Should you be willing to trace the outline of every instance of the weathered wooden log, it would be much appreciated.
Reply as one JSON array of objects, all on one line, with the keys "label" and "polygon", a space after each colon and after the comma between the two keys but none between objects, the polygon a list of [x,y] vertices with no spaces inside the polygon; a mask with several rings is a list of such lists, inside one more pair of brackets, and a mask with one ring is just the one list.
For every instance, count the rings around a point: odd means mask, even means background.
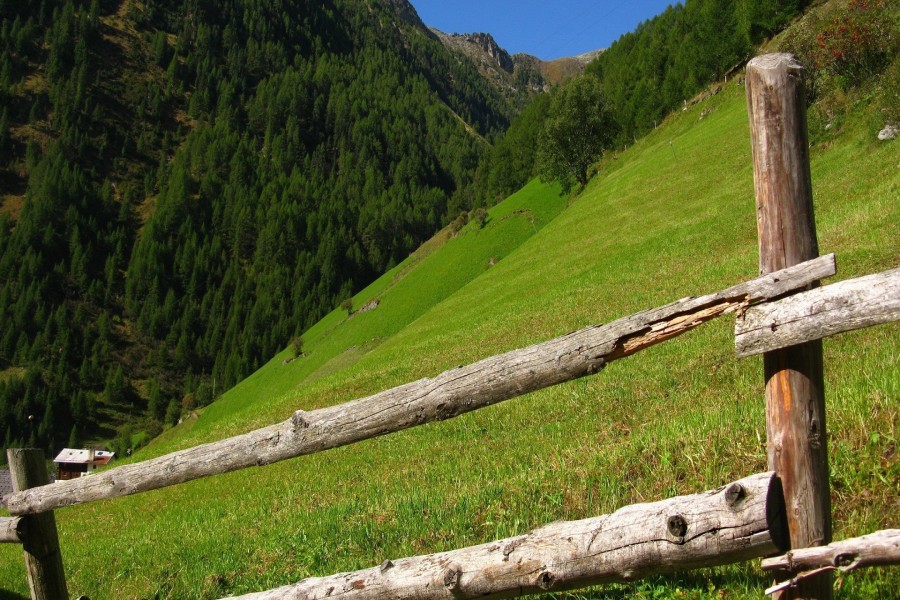
[{"label": "weathered wooden log", "polygon": [[717,490],[650,503],[627,506],[609,515],[570,522],[556,522],[516,537],[442,553],[385,561],[380,567],[323,577],[316,577],[270,591],[240,596],[242,600],[300,599],[307,600],[337,597],[347,600],[365,600],[387,598],[415,598],[419,600],[478,598],[500,598],[568,589],[598,584],[631,581],[659,573],[722,565],[766,555],[778,547],[777,538],[786,534],[780,485],[772,472],[747,477]]},{"label": "weathered wooden log", "polygon": [[[26,528],[22,540],[27,576],[32,600],[69,600],[54,514],[51,510],[28,516]],[[43,451],[38,449],[7,449],[7,455],[14,490],[19,491],[49,484],[49,477]]]},{"label": "weathered wooden log", "polygon": [[26,520],[21,517],[4,517],[0,519],[0,543],[22,543]]},{"label": "weathered wooden log", "polygon": [[735,330],[737,355],[741,357],[778,349],[852,330],[900,320],[900,268],[884,272],[844,281],[791,296],[787,298],[750,307],[736,318]]},{"label": "weathered wooden log", "polygon": [[259,466],[352,443],[434,421],[447,419],[546,387],[598,372],[609,362],[681,334],[717,316],[741,310],[754,303],[779,296],[835,273],[833,254],[705,296],[690,297],[602,325],[591,326],[553,340],[452,369],[432,378],[427,378],[346,403],[307,412],[298,409],[287,421],[216,442],[205,444],[142,462],[115,468],[87,477],[58,482],[52,486],[13,494],[7,497],[8,511],[13,514],[29,514],[63,506],[128,495],[253,466]]},{"label": "weathered wooden log", "polygon": [[[746,85],[753,158],[761,273],[773,272],[816,257],[818,253],[813,207],[807,135],[804,72],[802,65],[790,54],[769,54],[752,59],[747,66]],[[831,517],[821,340],[814,340],[804,344],[766,353],[763,360],[766,384],[767,448],[769,465],[783,480],[792,549],[829,543],[831,536]],[[784,598],[828,600],[832,595],[831,576],[826,572],[784,592]]]},{"label": "weathered wooden log", "polygon": [[845,572],[866,567],[896,565],[900,564],[900,529],[886,529],[869,534],[832,543],[826,546],[792,550],[781,556],[764,559],[761,564],[763,570],[774,570],[792,572],[803,572],[826,567],[831,567]]}]

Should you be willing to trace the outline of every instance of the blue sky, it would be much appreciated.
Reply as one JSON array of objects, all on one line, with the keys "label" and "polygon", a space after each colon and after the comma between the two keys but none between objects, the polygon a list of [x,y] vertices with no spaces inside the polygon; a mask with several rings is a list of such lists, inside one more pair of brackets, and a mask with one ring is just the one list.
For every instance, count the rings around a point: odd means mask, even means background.
[{"label": "blue sky", "polygon": [[428,25],[449,33],[487,32],[492,34],[499,44],[510,53],[524,52],[545,60],[581,54],[588,51],[607,47],[622,34],[634,30],[639,23],[660,13],[670,4],[674,4],[678,0],[554,0],[550,1],[528,0],[410,0],[424,22]]}]

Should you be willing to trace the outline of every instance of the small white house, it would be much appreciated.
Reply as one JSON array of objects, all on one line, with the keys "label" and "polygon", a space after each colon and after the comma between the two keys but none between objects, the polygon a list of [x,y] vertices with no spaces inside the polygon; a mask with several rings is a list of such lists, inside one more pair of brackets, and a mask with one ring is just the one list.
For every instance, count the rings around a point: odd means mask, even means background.
[{"label": "small white house", "polygon": [[67,480],[89,475],[99,467],[107,465],[114,456],[113,452],[89,449],[75,449],[65,448],[55,457],[54,462],[58,467],[58,473],[57,480]]}]

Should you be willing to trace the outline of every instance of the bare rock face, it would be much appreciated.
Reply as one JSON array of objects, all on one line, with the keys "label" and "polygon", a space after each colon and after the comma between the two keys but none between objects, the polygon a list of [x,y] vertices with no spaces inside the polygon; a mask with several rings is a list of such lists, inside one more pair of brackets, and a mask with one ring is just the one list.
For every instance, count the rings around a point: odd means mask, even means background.
[{"label": "bare rock face", "polygon": [[415,9],[408,0],[386,0],[386,4],[390,6],[395,14],[402,20],[406,22],[422,29],[428,31],[427,27],[422,21]]},{"label": "bare rock face", "polygon": [[882,129],[878,134],[878,139],[882,141],[892,140],[896,138],[898,133],[898,128],[894,126],[889,124]]},{"label": "bare rock face", "polygon": [[496,65],[508,73],[512,73],[514,68],[513,58],[502,48],[498,45],[490,33],[473,33],[471,34],[461,34],[461,37],[470,43],[475,44],[496,63]]},{"label": "bare rock face", "polygon": [[[603,51],[601,49],[574,57],[566,57],[549,61],[544,61],[534,56],[522,53],[518,53],[512,56],[498,44],[490,33],[446,33],[434,28],[429,29],[445,46],[464,55],[471,60],[481,75],[515,105],[522,106],[530,95],[549,91],[552,85],[559,84],[583,72],[586,65]],[[397,2],[402,0],[391,0]]]}]

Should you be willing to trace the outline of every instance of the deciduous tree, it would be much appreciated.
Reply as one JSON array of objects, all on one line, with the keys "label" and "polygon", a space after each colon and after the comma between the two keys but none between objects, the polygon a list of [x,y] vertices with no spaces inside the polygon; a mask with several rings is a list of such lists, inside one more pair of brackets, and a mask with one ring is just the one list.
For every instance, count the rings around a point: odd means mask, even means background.
[{"label": "deciduous tree", "polygon": [[581,76],[570,81],[557,90],[553,98],[540,140],[538,159],[540,175],[546,181],[559,181],[568,192],[576,182],[582,188],[587,184],[589,167],[599,158],[605,148],[611,145],[617,130],[617,126],[599,80],[591,76]]}]

